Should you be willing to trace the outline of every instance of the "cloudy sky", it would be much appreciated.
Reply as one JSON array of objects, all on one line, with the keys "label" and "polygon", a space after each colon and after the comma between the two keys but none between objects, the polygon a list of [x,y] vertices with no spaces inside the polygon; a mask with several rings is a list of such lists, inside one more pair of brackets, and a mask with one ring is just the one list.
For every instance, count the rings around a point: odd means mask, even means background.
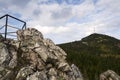
[{"label": "cloudy sky", "polygon": [[84,37],[95,32],[96,33],[100,33],[110,35],[120,39],[120,0],[6,0],[0,0],[0,16],[4,15],[5,14],[9,14],[13,16],[17,17],[27,22],[27,27],[33,27],[37,29],[43,33],[44,37],[52,39],[54,42],[58,44],[59,43],[71,42],[72,41],[79,40]]}]

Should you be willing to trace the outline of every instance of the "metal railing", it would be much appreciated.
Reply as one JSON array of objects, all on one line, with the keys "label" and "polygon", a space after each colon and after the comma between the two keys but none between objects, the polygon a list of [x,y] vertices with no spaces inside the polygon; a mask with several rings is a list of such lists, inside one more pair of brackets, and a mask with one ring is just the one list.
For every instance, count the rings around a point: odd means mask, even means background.
[{"label": "metal railing", "polygon": [[[0,16],[0,20],[4,18],[5,18],[5,25],[1,26],[0,29],[0,30],[4,28],[4,32],[1,33],[0,31],[0,34],[4,35],[5,41],[7,37],[7,35],[16,37],[16,35],[12,35],[13,32],[14,34],[15,34],[17,30],[18,30],[22,29],[26,29],[26,22],[17,18],[14,17],[10,15],[7,14],[5,15],[1,17]],[[9,24],[8,21],[9,17],[18,21],[24,24],[20,27],[20,28],[9,25],[7,24]],[[10,31],[9,29],[8,31],[8,27],[15,29],[16,29],[16,31],[14,32]]]}]

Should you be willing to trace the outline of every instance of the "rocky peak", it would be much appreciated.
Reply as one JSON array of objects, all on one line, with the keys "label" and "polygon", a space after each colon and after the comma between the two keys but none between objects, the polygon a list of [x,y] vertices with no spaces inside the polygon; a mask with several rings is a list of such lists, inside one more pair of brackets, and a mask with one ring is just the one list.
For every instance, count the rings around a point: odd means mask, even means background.
[{"label": "rocky peak", "polygon": [[[78,68],[73,64],[71,66],[67,63],[66,58],[67,54],[59,47],[54,44],[51,39],[44,39],[42,33],[37,30],[33,28],[28,28],[25,30],[18,30],[17,33],[17,40],[9,40],[5,43],[1,41],[0,44],[0,80],[83,80],[82,76]],[[2,40],[2,37],[0,37],[0,40]]]}]

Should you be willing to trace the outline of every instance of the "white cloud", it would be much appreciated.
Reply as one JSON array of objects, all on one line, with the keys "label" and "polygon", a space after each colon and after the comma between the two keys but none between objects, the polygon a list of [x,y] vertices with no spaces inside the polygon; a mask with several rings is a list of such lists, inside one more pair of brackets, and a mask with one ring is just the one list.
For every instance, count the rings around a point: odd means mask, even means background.
[{"label": "white cloud", "polygon": [[[14,1],[10,1],[6,2],[2,0],[0,0],[0,11],[1,11],[0,15],[4,14],[2,13],[19,14],[23,20],[27,21],[29,27],[34,27],[41,31],[45,36],[46,37],[52,38],[56,43],[67,42],[80,39],[83,37],[88,35],[94,32],[94,28],[95,28],[95,32],[109,34],[116,37],[117,35],[119,33],[115,31],[119,31],[118,29],[120,24],[120,1],[118,0],[97,0],[96,4],[95,2],[94,4],[94,0],[84,0],[79,4],[68,4],[63,1],[63,3],[61,4],[56,3],[58,2],[53,1],[53,3],[47,4],[49,3],[44,4],[41,2],[48,2],[48,0],[30,0],[26,2],[25,6],[24,6],[21,4],[19,4],[19,6],[12,4],[20,2],[16,0],[14,3]],[[115,32],[118,33],[116,35]],[[71,1],[70,3],[72,3],[72,0]],[[5,5],[2,5],[3,4]]]}]

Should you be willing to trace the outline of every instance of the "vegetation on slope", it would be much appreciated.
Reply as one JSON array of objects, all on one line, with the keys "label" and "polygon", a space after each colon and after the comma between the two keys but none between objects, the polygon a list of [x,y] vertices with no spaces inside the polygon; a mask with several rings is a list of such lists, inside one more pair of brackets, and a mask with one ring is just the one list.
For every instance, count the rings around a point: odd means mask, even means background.
[{"label": "vegetation on slope", "polygon": [[109,69],[113,70],[117,73],[120,74],[120,40],[114,38],[106,35],[98,34],[94,33],[96,34],[92,34],[84,38],[80,41],[70,42],[71,43],[60,44],[59,46],[64,49],[66,53],[68,53],[67,59],[69,62],[70,63],[75,63],[79,68],[83,74],[84,79],[87,80],[99,80],[99,77],[100,73],[101,73]]}]

